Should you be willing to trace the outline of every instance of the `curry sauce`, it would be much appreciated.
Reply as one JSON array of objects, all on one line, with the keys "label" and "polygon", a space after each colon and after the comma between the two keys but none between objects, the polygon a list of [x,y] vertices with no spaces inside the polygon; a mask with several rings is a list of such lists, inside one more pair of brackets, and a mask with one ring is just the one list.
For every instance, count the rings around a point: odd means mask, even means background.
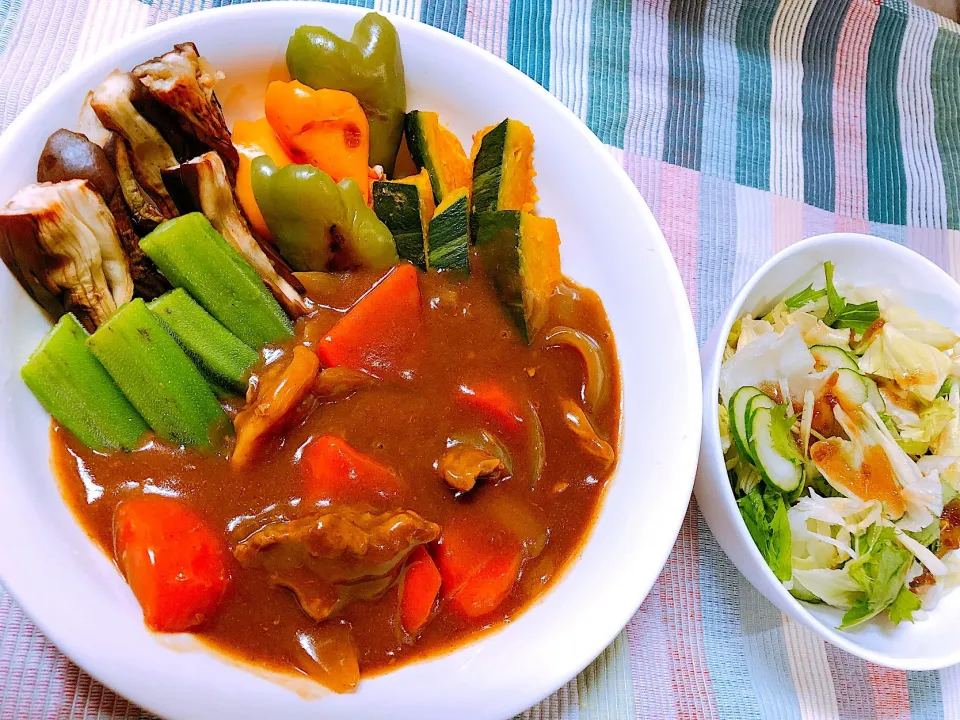
[{"label": "curry sauce", "polygon": [[[354,652],[362,676],[453,648],[482,632],[508,623],[543,593],[575,557],[592,524],[614,463],[584,446],[565,408],[583,404],[585,364],[580,354],[569,346],[544,347],[542,332],[527,346],[506,316],[475,252],[471,253],[471,276],[455,273],[419,273],[423,320],[421,333],[411,338],[401,361],[379,373],[380,379],[340,399],[305,399],[292,423],[266,441],[254,460],[242,468],[230,464],[231,439],[217,452],[170,446],[155,438],[133,453],[104,454],[86,448],[66,430],[53,424],[53,458],[63,495],[89,535],[113,557],[113,512],[120,501],[150,493],[180,497],[234,548],[237,525],[269,508],[304,505],[305,455],[317,438],[334,436],[387,469],[397,480],[399,492],[348,505],[372,512],[411,511],[443,532],[455,525],[472,537],[499,533],[522,545],[523,552],[504,599],[488,612],[470,617],[455,611],[449,601],[452,589],[444,584],[429,621],[416,635],[405,632],[397,611],[403,572],[391,578],[388,588],[344,604],[322,622],[310,617],[291,590],[276,583],[267,571],[231,560],[229,589],[215,615],[192,632],[215,648],[261,667],[310,675],[336,689],[351,689],[351,671],[336,664]],[[620,378],[610,326],[597,295],[566,282],[551,296],[545,330],[566,325],[595,340],[607,368],[608,402],[585,412],[600,441],[617,451],[620,425]],[[318,310],[298,321],[294,342],[266,348],[258,374],[289,361],[295,345],[313,346],[383,274],[359,270],[346,274],[312,274],[300,276]],[[438,470],[453,437],[480,432],[496,435],[510,458],[497,474],[479,478],[467,492],[449,486]],[[460,398],[468,389],[490,382],[533,410],[543,434],[509,433]],[[339,503],[323,501],[324,511],[335,512]],[[437,560],[437,544],[429,543],[428,552]]]}]

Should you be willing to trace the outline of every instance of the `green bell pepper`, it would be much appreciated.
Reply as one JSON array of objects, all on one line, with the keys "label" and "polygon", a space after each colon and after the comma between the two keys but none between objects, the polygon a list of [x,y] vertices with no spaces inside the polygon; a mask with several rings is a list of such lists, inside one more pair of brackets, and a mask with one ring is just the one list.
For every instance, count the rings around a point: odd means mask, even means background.
[{"label": "green bell pepper", "polygon": [[356,96],[370,122],[370,164],[382,166],[388,175],[392,174],[402,135],[406,106],[406,92],[403,63],[398,35],[393,25],[384,16],[370,12],[357,22],[350,40],[346,40],[322,27],[304,25],[296,29],[289,42],[286,53],[287,66],[291,77],[315,89],[325,88],[346,91]]},{"label": "green bell pepper", "polygon": [[355,180],[349,177],[337,184],[325,172],[309,165],[288,165],[279,169],[269,156],[260,156],[252,162],[252,183],[255,199],[280,253],[295,271],[320,271],[356,268],[386,268],[398,261],[393,235],[366,203]]}]

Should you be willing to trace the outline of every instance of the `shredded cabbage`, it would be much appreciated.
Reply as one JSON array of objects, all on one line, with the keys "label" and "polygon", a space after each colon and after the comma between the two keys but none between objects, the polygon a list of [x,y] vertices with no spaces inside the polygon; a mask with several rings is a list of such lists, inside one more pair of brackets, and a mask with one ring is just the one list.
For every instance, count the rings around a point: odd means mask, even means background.
[{"label": "shredded cabbage", "polygon": [[764,383],[776,383],[782,377],[786,377],[792,386],[803,387],[803,378],[814,370],[814,358],[805,344],[797,326],[791,324],[782,334],[766,333],[751,342],[741,349],[722,366],[720,378],[720,392],[723,403],[728,405],[730,397],[737,389],[747,386],[758,386]]},{"label": "shredded cabbage", "polygon": [[861,592],[860,585],[851,578],[847,567],[837,569],[819,568],[806,570],[794,569],[793,576],[795,583],[799,583],[805,590],[832,606],[845,610],[853,606]]}]

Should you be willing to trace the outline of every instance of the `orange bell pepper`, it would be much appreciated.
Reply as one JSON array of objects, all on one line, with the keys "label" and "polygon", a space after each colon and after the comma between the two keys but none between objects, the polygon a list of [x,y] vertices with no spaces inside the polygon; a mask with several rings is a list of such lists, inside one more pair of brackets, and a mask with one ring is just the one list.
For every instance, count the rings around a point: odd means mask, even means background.
[{"label": "orange bell pepper", "polygon": [[370,138],[368,121],[357,99],[347,92],[327,89],[314,90],[298,81],[285,82],[275,81],[268,86],[265,101],[267,119],[288,152],[297,163],[312,165],[327,173],[337,182],[349,177],[357,181],[365,200],[369,201],[368,169]]},{"label": "orange bell pepper", "polygon": [[262,214],[257,205],[252,188],[251,169],[252,160],[266,154],[280,167],[290,164],[294,161],[284,148],[266,117],[252,121],[240,120],[235,123],[232,134],[232,141],[239,154],[239,163],[236,180],[236,194],[243,210],[254,230],[262,237],[270,239],[271,235]]}]

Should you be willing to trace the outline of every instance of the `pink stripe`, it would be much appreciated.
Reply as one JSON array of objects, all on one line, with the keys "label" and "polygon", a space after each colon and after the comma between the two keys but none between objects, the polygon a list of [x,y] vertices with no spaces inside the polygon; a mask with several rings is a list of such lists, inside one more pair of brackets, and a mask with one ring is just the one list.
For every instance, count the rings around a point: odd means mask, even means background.
[{"label": "pink stripe", "polygon": [[465,39],[484,48],[502,59],[506,59],[510,0],[470,0],[467,4],[464,35]]},{"label": "pink stripe", "polygon": [[660,200],[657,218],[678,267],[694,317],[696,317],[696,295],[698,246],[699,172],[689,169],[664,163],[661,170]]},{"label": "pink stripe", "polygon": [[834,86],[833,121],[836,151],[836,210],[838,215],[853,218],[867,218],[866,85],[869,42],[879,15],[879,7],[868,0],[853,0],[843,24],[837,47]]},{"label": "pink stripe", "polygon": [[661,190],[660,180],[661,168],[665,166],[660,161],[635,152],[623,151],[623,162],[624,169],[638,189],[653,214],[659,218]]},{"label": "pink stripe", "polygon": [[654,591],[659,593],[659,600],[665,611],[664,618],[670,656],[673,664],[673,686],[676,699],[675,714],[681,720],[719,717],[710,672],[706,659],[698,567],[699,557],[697,534],[697,512],[695,499],[691,499],[685,520],[677,541]]},{"label": "pink stripe", "polygon": [[802,238],[808,238],[823,234],[834,232],[835,216],[830,212],[811,205],[804,205],[802,210],[803,222]]},{"label": "pink stripe", "polygon": [[677,702],[673,681],[674,667],[670,660],[670,643],[666,625],[665,608],[661,597],[662,593],[660,587],[665,581],[661,577],[637,613],[628,624],[626,629],[631,658],[635,712],[636,718],[656,718],[673,716]]},{"label": "pink stripe", "polygon": [[910,707],[909,694],[905,672],[891,669],[869,663],[867,663],[867,675],[873,695],[874,706],[878,720],[906,718],[910,717]]},{"label": "pink stripe", "polygon": [[951,263],[951,247],[956,245],[957,232],[928,228],[906,227],[907,244],[910,248],[927,258],[948,272],[952,272]]},{"label": "pink stripe", "polygon": [[802,201],[782,196],[772,195],[772,235],[773,253],[777,253],[787,247],[803,239],[803,205]]}]

